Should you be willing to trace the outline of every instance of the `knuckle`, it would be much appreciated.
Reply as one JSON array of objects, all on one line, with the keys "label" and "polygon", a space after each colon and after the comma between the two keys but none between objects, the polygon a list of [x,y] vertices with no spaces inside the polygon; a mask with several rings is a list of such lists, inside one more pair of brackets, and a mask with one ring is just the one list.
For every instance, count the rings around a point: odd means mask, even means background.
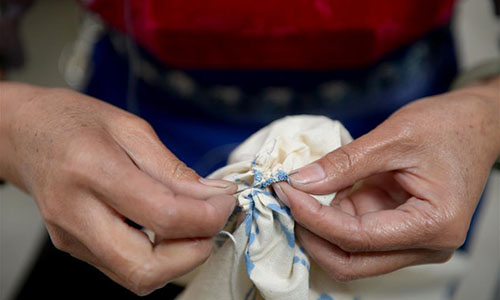
[{"label": "knuckle", "polygon": [[373,245],[372,238],[367,232],[362,229],[362,224],[358,221],[344,227],[346,231],[343,235],[336,243],[342,250],[348,253],[355,252],[371,250]]},{"label": "knuckle", "polygon": [[349,236],[349,239],[344,239],[339,241],[338,244],[339,248],[346,252],[356,252],[364,250],[368,250],[370,247],[366,245],[368,244],[365,239],[364,241],[358,234],[354,234]]},{"label": "knuckle", "polygon": [[388,153],[392,156],[390,160],[394,165],[397,161],[402,166],[396,165],[392,167],[401,167],[406,164],[401,160],[405,160],[409,157],[408,153],[414,153],[420,151],[423,147],[427,147],[428,143],[423,142],[423,139],[427,133],[424,133],[421,128],[421,124],[414,120],[404,117],[399,117],[397,121],[395,120],[392,122],[384,124],[376,131],[376,136],[378,141],[375,146],[367,150],[372,157],[376,157],[376,154]]},{"label": "knuckle", "polygon": [[418,138],[420,130],[419,131],[420,124],[412,120],[405,120],[400,126],[393,128],[392,134],[394,138],[392,139],[396,142],[396,145],[401,145],[412,146],[415,144],[415,140]]},{"label": "knuckle", "polygon": [[57,230],[51,229],[53,230],[49,230],[49,235],[52,242],[55,248],[59,250],[64,252],[68,252],[71,248],[71,244],[72,244],[67,237],[66,237],[61,233]]},{"label": "knuckle", "polygon": [[344,172],[352,170],[354,163],[354,155],[352,150],[348,146],[344,146],[339,148],[332,152],[328,153],[325,157],[326,169],[332,171],[332,170],[339,171],[344,171]]},{"label": "knuckle", "polygon": [[133,126],[139,130],[148,134],[156,135],[155,131],[151,124],[145,120],[141,118],[134,118],[133,125]]},{"label": "knuckle", "polygon": [[210,239],[206,239],[204,240],[198,240],[198,242],[196,245],[196,249],[194,250],[193,257],[196,257],[197,263],[197,264],[201,264],[207,260],[210,256],[212,252],[213,247],[212,243]]},{"label": "knuckle", "polygon": [[448,261],[452,258],[453,254],[453,251],[442,251],[437,254],[435,259],[434,262],[437,263],[444,263]]},{"label": "knuckle", "polygon": [[[414,153],[419,151],[426,147],[427,147],[428,143],[422,142],[422,135],[421,131],[417,128],[413,127],[414,128],[409,128],[409,126],[404,126],[399,130],[395,133],[393,143],[389,143],[387,146],[398,153],[405,154],[410,153]],[[403,156],[406,158],[409,156],[405,155]]]},{"label": "knuckle", "polygon": [[190,178],[192,175],[191,169],[186,166],[186,164],[181,161],[177,159],[173,159],[166,162],[166,165],[167,163],[166,169],[170,171],[168,175],[166,176],[168,176],[170,180],[181,180]]},{"label": "knuckle", "polygon": [[204,202],[205,210],[206,221],[204,225],[204,230],[208,236],[213,236],[217,234],[221,229],[224,225],[226,221],[223,216],[221,212],[216,209],[215,207]]},{"label": "knuckle", "polygon": [[436,218],[437,228],[434,233],[434,239],[439,248],[453,250],[459,248],[465,242],[467,234],[468,228],[469,223],[467,222],[467,218],[462,217],[455,213],[453,209],[443,209],[444,212],[440,213]]},{"label": "knuckle", "polygon": [[131,291],[140,296],[144,296],[152,292],[158,288],[162,285],[168,282],[161,282],[156,269],[152,264],[141,264],[139,265],[135,265],[129,272],[127,279],[128,286]]},{"label": "knuckle", "polygon": [[463,245],[466,239],[466,233],[461,231],[460,229],[454,229],[452,228],[446,233],[437,238],[438,244],[439,244],[439,248],[444,249],[456,249]]},{"label": "knuckle", "polygon": [[128,129],[126,130],[139,131],[149,131],[153,130],[153,129],[149,122],[148,122],[144,119],[137,116],[133,114],[127,112],[124,114],[120,114],[116,115],[117,119],[117,123],[119,123],[122,127],[126,127]]},{"label": "knuckle", "polygon": [[334,259],[328,256],[320,255],[319,257],[312,252],[313,259],[323,268],[328,276],[335,281],[345,283],[355,279],[361,278],[360,274],[356,273],[356,264],[354,256],[349,253],[345,253],[343,256],[338,256]]},{"label": "knuckle", "polygon": [[452,232],[448,233],[448,236],[444,239],[442,239],[442,248],[447,249],[456,249],[463,245],[465,243],[466,237],[466,233],[461,233],[463,232],[455,231],[457,232]]},{"label": "knuckle", "polygon": [[296,221],[305,223],[312,228],[314,228],[325,231],[326,233],[324,237],[327,239],[332,240],[329,229],[330,220],[330,216],[328,212],[329,207],[318,204],[318,205],[313,206],[305,209],[301,207],[296,208],[293,212],[293,215]]},{"label": "knuckle", "polygon": [[66,252],[68,251],[69,247],[68,243],[66,243],[65,239],[57,235],[50,235],[51,239],[52,242],[55,248],[61,251]]},{"label": "knuckle", "polygon": [[406,209],[410,216],[407,226],[412,229],[413,242],[418,243],[427,247],[437,249],[454,249],[453,243],[457,243],[456,238],[457,231],[453,229],[455,221],[453,221],[454,217],[452,217],[453,213],[447,208],[443,207],[427,206],[416,206],[412,204],[412,209]]},{"label": "knuckle", "polygon": [[206,261],[209,257],[211,255],[213,246],[211,241],[205,241],[203,244],[199,253],[199,257],[201,258],[202,262]]},{"label": "knuckle", "polygon": [[[316,220],[314,221],[321,222],[317,216],[321,213],[314,207],[312,209],[308,210],[303,208],[303,204],[299,202],[297,206],[294,201],[290,208],[290,210],[296,222],[302,223],[303,224],[307,224],[310,222]],[[311,214],[318,218],[310,218]]]},{"label": "knuckle", "polygon": [[174,231],[177,231],[175,226],[177,218],[178,220],[178,215],[176,207],[173,204],[172,206],[157,210],[152,219],[151,218],[151,223],[153,228],[151,228],[154,232],[164,237],[171,236]]},{"label": "knuckle", "polygon": [[358,237],[354,237],[350,240],[345,240],[339,241],[338,245],[343,251],[348,252],[354,253],[355,252],[366,251],[370,249],[372,247],[368,246],[370,245],[366,240],[362,240],[362,239]]}]

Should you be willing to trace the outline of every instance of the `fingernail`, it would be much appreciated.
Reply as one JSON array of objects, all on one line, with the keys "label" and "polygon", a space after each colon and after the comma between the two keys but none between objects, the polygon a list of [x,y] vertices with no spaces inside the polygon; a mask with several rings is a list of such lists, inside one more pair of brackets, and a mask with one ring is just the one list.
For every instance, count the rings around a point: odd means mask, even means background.
[{"label": "fingernail", "polygon": [[278,183],[273,185],[275,191],[279,199],[288,207],[290,206],[289,200],[288,199],[286,195],[280,185],[282,183]]},{"label": "fingernail", "polygon": [[213,187],[226,189],[227,188],[236,186],[234,183],[222,180],[209,179],[200,177],[199,180],[199,182],[207,186]]},{"label": "fingernail", "polygon": [[315,182],[322,180],[326,177],[326,174],[321,165],[317,163],[313,163],[297,170],[296,173],[290,176],[290,180],[294,183],[299,184],[307,184]]}]

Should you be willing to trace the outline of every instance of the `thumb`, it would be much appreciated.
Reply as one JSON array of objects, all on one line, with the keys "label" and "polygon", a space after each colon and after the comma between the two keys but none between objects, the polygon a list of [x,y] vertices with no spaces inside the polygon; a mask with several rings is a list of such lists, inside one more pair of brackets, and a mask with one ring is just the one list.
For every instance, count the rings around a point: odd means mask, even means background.
[{"label": "thumb", "polygon": [[185,163],[181,161],[172,153],[163,146],[163,152],[160,157],[151,157],[143,163],[155,174],[154,176],[172,190],[174,193],[187,195],[194,198],[203,199],[207,199],[211,197],[223,194],[234,194],[237,190],[237,185],[230,181],[210,179],[200,177],[194,170],[188,167]]},{"label": "thumb", "polygon": [[182,194],[199,199],[206,199],[216,195],[227,194],[232,194],[236,192],[237,188],[236,184],[228,181],[201,178],[195,171],[187,166],[173,154],[170,150],[165,147],[156,134],[151,126],[145,122],[139,122],[140,126],[136,126],[129,131],[127,135],[113,135],[116,141],[138,168],[153,178],[164,184],[176,194]]},{"label": "thumb", "polygon": [[394,129],[394,127],[382,124],[377,128],[352,142],[337,149],[327,154],[322,158],[299,169],[291,172],[290,182],[294,188],[298,189],[311,194],[327,194],[339,191],[353,185],[358,181],[375,174],[398,169],[404,167],[407,162],[403,160],[404,155],[412,148],[411,143],[406,142],[408,134]]}]

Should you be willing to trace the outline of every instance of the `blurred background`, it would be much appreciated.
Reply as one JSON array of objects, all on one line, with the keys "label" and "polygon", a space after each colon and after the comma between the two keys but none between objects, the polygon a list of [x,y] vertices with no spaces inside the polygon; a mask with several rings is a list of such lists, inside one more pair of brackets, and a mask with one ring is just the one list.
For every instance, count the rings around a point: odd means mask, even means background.
[{"label": "blurred background", "polygon": [[[84,14],[75,1],[59,0],[45,0],[36,2],[24,17],[21,34],[25,47],[27,60],[23,68],[10,72],[8,76],[9,80],[47,86],[67,86],[73,79],[71,74],[63,76],[67,53],[73,48]],[[22,280],[33,261],[45,229],[36,206],[30,197],[9,184],[0,185],[0,300],[8,300]],[[472,238],[470,251],[472,267],[460,285],[455,298],[463,300],[500,299],[500,222],[500,172],[494,171],[490,177],[479,222],[476,226],[477,233]],[[492,0],[460,0],[456,7],[453,28],[458,48],[460,68],[464,70],[488,58],[497,56],[500,42],[500,19],[493,16]],[[54,288],[58,288],[55,281]]]}]

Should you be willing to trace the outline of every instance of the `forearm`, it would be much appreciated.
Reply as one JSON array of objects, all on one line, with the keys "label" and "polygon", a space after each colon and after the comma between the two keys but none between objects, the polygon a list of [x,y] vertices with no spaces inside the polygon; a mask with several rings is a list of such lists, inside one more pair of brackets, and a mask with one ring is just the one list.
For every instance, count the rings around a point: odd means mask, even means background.
[{"label": "forearm", "polygon": [[[498,131],[497,132],[497,139],[500,140],[500,76],[497,77],[492,79],[487,82],[487,83],[491,89],[492,101],[496,101],[497,105],[496,107],[498,115],[499,115],[499,120],[497,124]],[[495,163],[495,169],[500,169],[500,149],[499,149],[496,162]],[[500,141],[498,141],[499,143],[500,145]]]},{"label": "forearm", "polygon": [[8,82],[0,82],[0,178],[11,182],[21,188],[25,189],[20,176],[18,168],[20,164],[18,155],[20,149],[15,148],[14,137],[25,134],[25,129],[20,121],[22,118],[30,118],[29,112],[25,109],[27,104],[34,100],[41,95],[47,92],[47,89],[33,86],[27,84]]},{"label": "forearm", "polygon": [[[476,96],[484,102],[490,109],[491,114],[493,117],[493,126],[488,128],[493,128],[496,133],[491,141],[494,146],[496,150],[496,157],[500,156],[500,76],[496,76],[485,80],[478,81],[470,85],[455,91],[457,93],[461,93],[472,94]],[[478,116],[471,116],[474,117],[480,117]]]}]

